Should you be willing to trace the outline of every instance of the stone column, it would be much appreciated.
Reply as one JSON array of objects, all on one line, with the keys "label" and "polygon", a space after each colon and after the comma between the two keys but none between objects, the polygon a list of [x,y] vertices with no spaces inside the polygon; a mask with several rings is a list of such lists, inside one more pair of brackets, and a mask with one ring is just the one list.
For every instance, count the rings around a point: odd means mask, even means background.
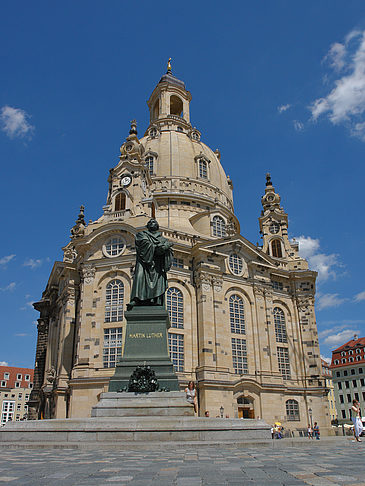
[{"label": "stone column", "polygon": [[36,420],[39,418],[41,401],[42,397],[41,388],[43,384],[45,371],[45,363],[47,351],[49,326],[49,319],[48,315],[49,311],[49,300],[35,303],[34,308],[41,312],[41,316],[38,320],[37,331],[38,329],[35,365],[34,372],[33,389],[32,389],[28,403],[28,420]]}]

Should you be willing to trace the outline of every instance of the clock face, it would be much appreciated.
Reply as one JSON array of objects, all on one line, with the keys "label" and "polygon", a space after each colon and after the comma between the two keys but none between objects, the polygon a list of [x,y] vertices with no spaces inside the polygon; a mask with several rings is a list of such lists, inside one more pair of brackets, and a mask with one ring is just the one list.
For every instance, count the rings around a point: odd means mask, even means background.
[{"label": "clock face", "polygon": [[125,187],[129,186],[130,185],[132,181],[132,177],[128,175],[124,176],[121,180],[121,184]]}]

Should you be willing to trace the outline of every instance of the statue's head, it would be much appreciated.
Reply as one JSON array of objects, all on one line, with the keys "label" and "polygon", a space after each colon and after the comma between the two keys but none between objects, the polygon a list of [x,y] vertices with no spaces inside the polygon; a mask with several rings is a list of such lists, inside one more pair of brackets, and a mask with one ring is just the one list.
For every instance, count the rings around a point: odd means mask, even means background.
[{"label": "statue's head", "polygon": [[154,219],[153,218],[148,221],[147,226],[148,230],[154,232],[159,230],[159,226],[158,222]]}]

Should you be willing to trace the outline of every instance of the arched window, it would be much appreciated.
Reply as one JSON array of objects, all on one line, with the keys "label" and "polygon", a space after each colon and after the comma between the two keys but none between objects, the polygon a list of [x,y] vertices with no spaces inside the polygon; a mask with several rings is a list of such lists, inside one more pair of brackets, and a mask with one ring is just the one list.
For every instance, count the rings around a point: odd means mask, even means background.
[{"label": "arched window", "polygon": [[207,161],[203,159],[199,159],[199,177],[203,179],[208,179],[208,172]]},{"label": "arched window", "polygon": [[243,262],[241,257],[240,257],[236,254],[231,254],[229,257],[229,267],[232,273],[236,275],[240,275],[242,273],[243,267]]},{"label": "arched window", "polygon": [[183,103],[181,99],[177,96],[176,95],[172,95],[170,98],[170,114],[174,115],[181,116],[183,111]]},{"label": "arched window", "polygon": [[118,211],[125,210],[126,206],[126,197],[125,193],[121,192],[117,194],[117,195],[115,198],[115,211]]},{"label": "arched window", "polygon": [[244,308],[244,304],[242,299],[237,295],[235,294],[230,296],[229,301],[230,322],[231,328],[231,333],[245,334],[245,325]]},{"label": "arched window", "polygon": [[153,175],[154,171],[154,160],[153,156],[147,156],[145,160],[145,164],[148,170],[150,175]]},{"label": "arched window", "polygon": [[217,215],[213,217],[212,222],[212,232],[213,236],[222,237],[226,236],[226,227],[224,219]]},{"label": "arched window", "polygon": [[271,244],[272,254],[273,257],[281,258],[282,256],[282,249],[280,240],[276,239],[274,239]]},{"label": "arched window", "polygon": [[299,409],[299,405],[297,401],[292,399],[286,401],[286,410],[287,420],[290,421],[300,421]]},{"label": "arched window", "polygon": [[116,279],[109,282],[106,288],[105,314],[105,322],[117,322],[123,320],[124,293],[124,283],[120,280]]},{"label": "arched window", "polygon": [[282,343],[287,343],[287,336],[286,327],[285,316],[283,310],[278,307],[273,308],[274,319],[275,329],[276,341]]},{"label": "arched window", "polygon": [[177,328],[184,329],[184,313],[183,296],[181,291],[178,288],[172,287],[167,290],[167,311],[168,309],[171,325],[172,327]]}]

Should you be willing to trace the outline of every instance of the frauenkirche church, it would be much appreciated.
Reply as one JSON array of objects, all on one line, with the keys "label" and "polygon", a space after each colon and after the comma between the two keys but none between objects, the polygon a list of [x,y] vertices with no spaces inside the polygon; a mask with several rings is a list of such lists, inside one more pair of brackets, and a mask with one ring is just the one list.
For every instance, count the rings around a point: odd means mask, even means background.
[{"label": "frauenkirche church", "polygon": [[143,137],[138,138],[136,121],[132,122],[128,137],[121,147],[119,161],[109,174],[107,200],[99,219],[85,223],[82,206],[69,242],[63,249],[63,261],[55,263],[41,300],[33,305],[39,312],[34,385],[29,404],[30,418],[88,417],[101,392],[106,391],[117,361],[123,354],[125,327],[124,311],[129,300],[135,259],[134,238],[152,216],[158,220],[162,234],[174,243],[174,261],[168,276],[169,288],[165,296],[171,324],[168,334],[170,355],[182,389],[193,379],[197,384],[200,416],[208,409],[212,417],[219,415],[246,418],[262,418],[269,424],[279,421],[290,430],[305,429],[312,415],[322,428],[329,426],[329,413],[325,387],[321,379],[321,365],[314,306],[316,272],[309,270],[307,262],[298,255],[298,243],[288,240],[288,217],[280,204],[281,200],[268,173],[259,223],[263,246],[254,245],[240,234],[240,226],[233,209],[233,184],[221,165],[219,150],[213,151],[201,141],[201,133],[191,125],[189,111],[191,96],[184,83],[173,75],[169,64],[167,74],[163,75],[149,98],[150,123]]}]

